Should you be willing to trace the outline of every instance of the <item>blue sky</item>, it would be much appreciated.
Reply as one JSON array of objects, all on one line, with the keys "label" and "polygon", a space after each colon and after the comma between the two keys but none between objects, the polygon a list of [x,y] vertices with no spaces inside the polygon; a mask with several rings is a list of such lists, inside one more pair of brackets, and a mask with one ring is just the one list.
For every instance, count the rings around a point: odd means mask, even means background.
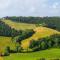
[{"label": "blue sky", "polygon": [[0,17],[7,16],[60,16],[60,0],[0,0]]}]

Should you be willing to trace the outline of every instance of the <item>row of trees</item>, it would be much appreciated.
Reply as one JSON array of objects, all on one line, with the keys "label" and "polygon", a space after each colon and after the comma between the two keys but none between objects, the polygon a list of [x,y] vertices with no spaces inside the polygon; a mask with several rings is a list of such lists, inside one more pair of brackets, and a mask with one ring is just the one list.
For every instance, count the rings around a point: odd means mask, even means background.
[{"label": "row of trees", "polygon": [[56,35],[53,35],[49,37],[43,38],[36,41],[37,40],[31,40],[29,48],[33,50],[31,51],[35,51],[48,49],[54,47],[58,48],[59,46],[60,48],[60,35],[58,34],[54,34]]},{"label": "row of trees", "polygon": [[8,20],[9,19],[13,21],[18,22],[30,23],[39,24],[44,23],[48,25],[48,27],[52,28],[51,27],[58,29],[56,30],[60,30],[60,17],[31,17],[33,16],[27,17],[21,17],[23,16],[18,17],[14,16],[10,17],[6,16],[8,17],[3,17]]}]

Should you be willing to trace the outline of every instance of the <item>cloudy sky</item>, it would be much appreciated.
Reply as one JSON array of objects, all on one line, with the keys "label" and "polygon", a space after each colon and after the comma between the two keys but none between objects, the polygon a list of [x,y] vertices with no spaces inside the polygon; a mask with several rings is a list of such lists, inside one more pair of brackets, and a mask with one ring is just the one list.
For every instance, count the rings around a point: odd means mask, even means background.
[{"label": "cloudy sky", "polygon": [[0,17],[7,16],[60,16],[60,0],[0,0]]}]

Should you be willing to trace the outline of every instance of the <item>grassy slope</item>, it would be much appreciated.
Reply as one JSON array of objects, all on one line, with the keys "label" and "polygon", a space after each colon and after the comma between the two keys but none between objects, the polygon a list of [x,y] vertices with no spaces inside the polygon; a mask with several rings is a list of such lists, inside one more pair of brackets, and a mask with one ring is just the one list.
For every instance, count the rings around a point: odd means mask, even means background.
[{"label": "grassy slope", "polygon": [[36,27],[35,24],[31,24],[25,23],[18,23],[17,21],[17,23],[10,20],[1,20],[10,26],[12,27],[10,28],[15,28],[17,30],[21,30],[30,29],[34,29]]},{"label": "grassy slope", "polygon": [[34,39],[34,40],[38,40],[38,39],[52,35],[58,33],[56,34],[60,34],[60,32],[57,31],[49,28],[43,27],[39,27],[33,30],[37,31],[36,32],[33,36],[29,38],[22,41],[22,46],[24,49],[29,47],[29,45],[30,41]]},{"label": "grassy slope", "polygon": [[31,37],[22,41],[22,46],[23,48],[27,48],[29,46],[30,40],[35,39],[36,40],[40,38],[41,38],[52,35],[58,33],[56,34],[60,34],[60,32],[57,31],[49,28],[43,27],[37,27],[33,24],[21,23],[14,22],[10,20],[1,20],[13,28],[17,29],[18,30],[23,29],[21,30],[30,29],[35,29],[33,30],[37,32]]},{"label": "grassy slope", "polygon": [[6,37],[0,36],[0,52],[4,52],[6,46],[10,46],[11,48],[12,50],[15,45],[11,40],[11,37]]},{"label": "grassy slope", "polygon": [[49,60],[53,58],[60,58],[60,49],[52,48],[54,49],[45,50],[37,52],[29,53],[22,53],[12,54],[9,56],[3,58],[6,60],[39,60],[41,58],[47,58],[45,59]]}]

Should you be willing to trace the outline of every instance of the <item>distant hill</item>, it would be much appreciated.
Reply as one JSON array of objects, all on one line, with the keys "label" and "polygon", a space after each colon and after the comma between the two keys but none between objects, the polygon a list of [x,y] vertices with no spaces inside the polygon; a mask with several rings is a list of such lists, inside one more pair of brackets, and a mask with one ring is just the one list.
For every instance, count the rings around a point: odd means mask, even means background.
[{"label": "distant hill", "polygon": [[3,18],[5,19],[9,20],[8,19],[13,21],[16,22],[28,23],[33,24],[37,24],[44,23],[54,25],[56,25],[56,29],[59,30],[60,30],[60,17],[47,17],[49,16],[45,17],[31,17],[33,16],[27,17],[21,17],[23,16],[18,17],[14,16],[10,17],[8,16]]}]

